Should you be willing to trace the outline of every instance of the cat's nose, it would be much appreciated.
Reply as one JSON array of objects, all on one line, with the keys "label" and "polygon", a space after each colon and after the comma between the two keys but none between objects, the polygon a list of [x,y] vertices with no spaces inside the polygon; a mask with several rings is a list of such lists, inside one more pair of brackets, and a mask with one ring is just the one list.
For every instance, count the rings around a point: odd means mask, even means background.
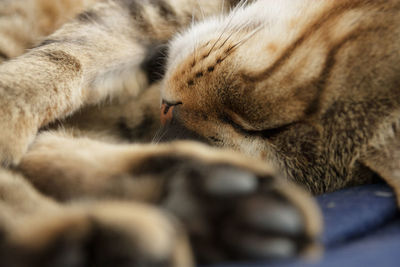
[{"label": "cat's nose", "polygon": [[173,117],[173,113],[174,105],[171,105],[167,103],[163,102],[161,108],[161,124],[164,125],[168,124],[171,121]]}]

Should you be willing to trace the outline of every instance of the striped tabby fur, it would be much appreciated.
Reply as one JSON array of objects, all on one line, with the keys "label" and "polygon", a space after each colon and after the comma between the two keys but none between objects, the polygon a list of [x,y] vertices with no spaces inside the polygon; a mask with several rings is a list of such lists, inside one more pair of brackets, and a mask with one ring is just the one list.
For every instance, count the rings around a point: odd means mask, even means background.
[{"label": "striped tabby fur", "polygon": [[[248,0],[1,0],[0,6],[0,161],[3,167],[0,173],[0,257],[6,266],[190,266],[197,262],[284,258],[316,251],[318,237],[322,226],[319,212],[311,196],[354,185],[369,183],[380,178],[392,186],[400,198],[400,0]],[[173,139],[192,139],[207,143],[202,145],[192,141],[158,143]]]}]

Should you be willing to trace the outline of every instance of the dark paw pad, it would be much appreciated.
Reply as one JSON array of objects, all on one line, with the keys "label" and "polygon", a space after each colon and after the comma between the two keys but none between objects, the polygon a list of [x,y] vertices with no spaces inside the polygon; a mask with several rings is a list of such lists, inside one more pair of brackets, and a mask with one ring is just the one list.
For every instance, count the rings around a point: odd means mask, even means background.
[{"label": "dark paw pad", "polygon": [[[186,172],[185,182],[187,182],[188,190],[191,197],[186,200],[192,207],[190,217],[186,214],[181,215],[190,232],[195,251],[200,261],[209,262],[228,260],[271,259],[292,257],[300,253],[307,247],[314,242],[314,234],[308,232],[309,213],[304,212],[304,203],[297,203],[294,199],[303,199],[286,197],[290,194],[302,194],[299,189],[293,187],[280,182],[274,176],[260,175],[250,170],[229,165],[224,165],[198,166],[190,171]],[[314,205],[309,209],[315,209]]]}]

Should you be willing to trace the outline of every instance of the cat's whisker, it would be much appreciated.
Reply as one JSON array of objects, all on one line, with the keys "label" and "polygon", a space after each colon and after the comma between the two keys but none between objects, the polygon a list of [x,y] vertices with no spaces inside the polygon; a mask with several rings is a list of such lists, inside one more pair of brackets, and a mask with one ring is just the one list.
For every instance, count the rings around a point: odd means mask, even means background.
[{"label": "cat's whisker", "polygon": [[235,49],[236,48],[242,45],[249,40],[261,30],[264,28],[264,25],[261,25],[245,36],[238,42],[231,46],[229,50]]},{"label": "cat's whisker", "polygon": [[217,44],[221,39],[225,32],[228,27],[226,27],[222,32],[214,43],[213,46],[212,46],[207,54],[208,57],[214,49]]},{"label": "cat's whisker", "polygon": [[166,127],[164,131],[162,131],[162,133],[159,137],[157,141],[156,140],[155,144],[159,144],[162,139],[163,137],[164,139],[164,136],[168,133],[169,129],[167,128]]},{"label": "cat's whisker", "polygon": [[[229,27],[232,23],[233,20],[235,16],[231,14],[230,13],[230,18],[226,24],[225,25],[221,33],[211,48],[207,54],[208,57],[211,54],[215,47],[221,39],[224,34],[225,34]],[[224,45],[219,46],[221,47]]]},{"label": "cat's whisker", "polygon": [[151,143],[155,143],[155,140],[157,140],[161,134],[162,132],[163,127],[161,125],[158,130],[156,132],[153,138],[152,139]]},{"label": "cat's whisker", "polygon": [[[213,45],[207,54],[208,57],[212,52],[218,43],[221,39],[222,37],[227,31],[229,27],[232,23],[233,20],[235,16],[231,14],[230,13],[230,18],[226,24],[225,25],[221,33],[214,44]],[[219,48],[223,47],[223,46],[226,42],[232,35],[233,33],[223,42],[223,44],[219,46]]]},{"label": "cat's whisker", "polygon": [[237,32],[233,31],[231,33],[223,42],[219,47],[220,48],[222,48],[232,37],[232,36]]},{"label": "cat's whisker", "polygon": [[[247,0],[243,1],[236,7],[233,10],[229,16],[230,18],[225,26],[225,27],[220,37],[223,35],[231,25],[233,20],[237,14],[237,11],[241,8],[239,7],[238,6],[243,4],[243,6],[240,6],[242,7],[247,4]],[[245,28],[247,24],[243,24],[245,25],[236,25],[231,29],[231,33],[222,43],[219,47],[220,48],[222,48],[230,39],[235,33],[240,31],[241,29]],[[219,41],[220,38],[217,40]]]},{"label": "cat's whisker", "polygon": [[202,16],[202,20],[203,18],[204,20],[205,16],[204,10],[200,3],[200,0],[198,0],[196,1]]},{"label": "cat's whisker", "polygon": [[194,8],[192,8],[191,21],[191,26],[193,26],[195,22],[195,12]]},{"label": "cat's whisker", "polygon": [[248,4],[248,0],[243,0],[239,3],[238,7],[239,6],[238,8],[242,8],[246,6]]}]

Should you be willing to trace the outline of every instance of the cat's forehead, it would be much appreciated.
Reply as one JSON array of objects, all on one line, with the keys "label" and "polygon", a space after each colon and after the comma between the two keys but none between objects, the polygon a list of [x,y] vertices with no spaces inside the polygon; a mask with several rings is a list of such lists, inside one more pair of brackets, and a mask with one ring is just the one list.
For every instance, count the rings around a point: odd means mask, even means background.
[{"label": "cat's forehead", "polygon": [[169,48],[169,58],[167,63],[168,67],[174,67],[178,65],[190,56],[200,48],[205,47],[208,43],[225,37],[224,34],[230,34],[239,32],[244,29],[250,31],[258,27],[262,27],[266,31],[274,30],[282,33],[281,27],[276,27],[273,25],[286,25],[285,21],[289,18],[297,17],[305,7],[304,1],[294,0],[283,0],[274,2],[268,1],[268,5],[263,1],[257,1],[247,5],[239,6],[227,15],[222,15],[211,17],[200,22],[193,23],[191,27],[178,34],[170,41]]},{"label": "cat's forehead", "polygon": [[174,66],[185,60],[189,56],[199,49],[206,46],[208,42],[226,37],[224,34],[228,34],[240,31],[243,28],[250,25],[264,25],[269,23],[265,16],[260,14],[259,5],[255,3],[250,5],[237,8],[227,16],[214,16],[200,22],[193,23],[193,25],[179,34],[178,34],[171,40],[170,44],[168,66]]}]

